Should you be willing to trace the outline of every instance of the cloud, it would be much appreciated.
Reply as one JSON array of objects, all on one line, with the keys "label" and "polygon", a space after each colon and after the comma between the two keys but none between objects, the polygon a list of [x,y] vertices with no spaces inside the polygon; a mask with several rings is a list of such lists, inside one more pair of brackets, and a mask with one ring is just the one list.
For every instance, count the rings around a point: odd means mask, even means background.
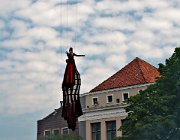
[{"label": "cloud", "polygon": [[138,30],[140,31],[136,31],[131,37],[132,40],[137,41],[141,41],[149,43],[153,43],[154,40],[155,42],[156,38],[156,37],[154,33],[152,32],[154,31],[148,30]]},{"label": "cloud", "polygon": [[0,3],[1,1],[0,10],[0,15],[4,18],[8,17],[6,16],[13,13],[11,12],[13,12],[22,8],[26,7],[30,5],[30,1],[26,0],[11,1],[7,1],[9,0],[5,1],[1,0]]},{"label": "cloud", "polygon": [[17,15],[21,17],[26,19],[30,19],[34,24],[43,26],[47,25],[51,26],[55,26],[59,25],[60,21],[60,19],[58,13],[60,13],[59,7],[54,5],[56,4],[55,3],[50,1],[49,2],[41,0],[26,6],[16,12]]},{"label": "cloud", "polygon": [[140,25],[143,25],[146,29],[155,30],[162,30],[171,29],[172,27],[172,23],[167,20],[159,19],[161,18],[150,17],[147,17],[143,18],[142,22],[144,22]]},{"label": "cloud", "polygon": [[3,29],[5,25],[5,24],[1,19],[0,21],[0,29]]},{"label": "cloud", "polygon": [[171,22],[176,24],[180,24],[178,23],[180,19],[180,16],[179,18],[178,14],[180,11],[180,9],[175,7],[168,7],[168,9],[159,9],[161,10],[157,9],[156,14],[156,16],[170,21]]},{"label": "cloud", "polygon": [[104,1],[98,2],[96,7],[98,7],[96,8],[100,11],[104,10],[102,11],[107,11],[112,13],[113,15],[115,10],[116,11],[118,11],[115,13],[121,12],[125,12],[131,10],[140,10],[144,8],[145,7],[141,4],[143,3],[137,0],[129,1],[116,1],[118,0],[110,1],[106,0]]},{"label": "cloud", "polygon": [[74,4],[67,4],[67,1],[62,2],[62,4],[58,2],[61,2],[59,1],[53,1],[49,2],[41,0],[42,1],[38,1],[35,3],[31,4],[28,8],[26,7],[18,11],[17,10],[17,15],[18,15],[27,19],[30,19],[34,24],[48,26],[64,26],[68,27],[75,26],[78,21],[78,25],[80,25],[84,22],[85,22],[89,14],[95,13],[94,12],[94,11],[90,4],[90,6],[85,2],[78,3],[73,5]]},{"label": "cloud", "polygon": [[122,30],[123,32],[123,30],[134,31],[136,28],[135,23],[131,22],[131,19],[126,18],[122,18],[121,20],[121,18],[113,17],[100,17],[96,19],[95,18],[93,25],[94,23],[94,27],[99,28],[105,28],[110,31],[118,30]]},{"label": "cloud", "polygon": [[32,42],[30,38],[22,37],[24,38],[14,39],[10,39],[4,40],[1,44],[1,46],[8,48],[25,48],[26,45],[27,48],[31,48],[29,47],[32,46]]},{"label": "cloud", "polygon": [[[87,0],[67,3],[65,0],[60,1],[52,0],[42,0],[34,1],[20,0],[15,2],[5,1],[1,1],[0,12],[0,30],[1,36],[0,43],[1,49],[0,53],[3,54],[0,59],[0,87],[3,99],[0,105],[1,115],[7,108],[13,114],[21,114],[46,109],[59,104],[59,100],[62,100],[61,88],[61,84],[66,63],[65,62],[66,56],[64,52],[68,50],[69,46],[73,46],[76,54],[85,54],[86,57],[76,59],[77,68],[81,74],[82,82],[81,93],[87,92],[120,69],[130,61],[137,56],[152,62],[161,62],[173,53],[174,48],[178,46],[179,42],[180,19],[178,15],[179,11],[179,6],[176,0],[170,1],[166,0],[162,1],[143,1],[139,0],[127,1],[107,0],[99,1]],[[13,111],[17,108],[17,112]],[[49,104],[46,106],[43,104]]]},{"label": "cloud", "polygon": [[[103,62],[102,62],[98,60],[92,60],[94,61],[89,61],[88,64],[92,68],[86,69],[86,70],[82,76],[81,75],[82,81],[82,86],[83,84],[85,85],[81,87],[81,91],[83,91],[80,93],[85,93],[90,91],[93,88],[91,87],[96,87],[93,85],[97,85],[96,86],[101,83],[101,82],[105,80],[105,77],[107,77],[111,76],[114,72],[115,71],[110,68],[107,68],[105,64],[103,66]],[[87,84],[84,83],[89,83]]]},{"label": "cloud", "polygon": [[[3,82],[0,87],[2,95],[6,96],[1,105],[2,109],[1,108],[1,113],[7,109],[9,114],[19,114],[27,112],[32,112],[43,109],[47,108],[50,106],[58,105],[59,103],[58,99],[63,98],[59,94],[61,85],[60,87],[59,71],[60,65],[62,70],[63,64],[62,60],[57,60],[60,58],[58,54],[51,50],[38,53],[33,52],[13,51],[7,55],[7,60],[1,61],[0,81]],[[49,102],[46,107],[42,106],[45,102]]]},{"label": "cloud", "polygon": [[[35,121],[50,113],[50,110],[59,107],[59,100],[62,100],[62,93],[61,86],[66,63],[66,53],[71,45],[77,54],[84,54],[87,56],[75,58],[78,71],[80,72],[82,82],[81,89],[81,93],[86,93],[123,67],[133,59],[139,57],[156,66],[160,63],[163,63],[165,59],[172,55],[175,47],[179,46],[180,42],[179,38],[180,34],[180,6],[178,0],[153,0],[149,1],[135,0],[87,0],[71,1],[63,0],[59,1],[55,0],[19,0],[13,1],[11,0],[1,1],[0,10],[0,116],[5,118],[4,122],[8,122],[3,127],[2,138],[17,140],[32,139],[31,135],[35,134],[36,129],[30,134],[31,129],[24,133],[26,127],[32,128],[36,128]],[[7,134],[4,130],[8,130],[12,124],[10,120],[22,123],[22,127],[13,132],[15,136]],[[22,118],[27,118],[27,121],[22,121]],[[28,136],[28,138],[24,138],[21,134]],[[36,119],[34,116],[36,113]]]}]

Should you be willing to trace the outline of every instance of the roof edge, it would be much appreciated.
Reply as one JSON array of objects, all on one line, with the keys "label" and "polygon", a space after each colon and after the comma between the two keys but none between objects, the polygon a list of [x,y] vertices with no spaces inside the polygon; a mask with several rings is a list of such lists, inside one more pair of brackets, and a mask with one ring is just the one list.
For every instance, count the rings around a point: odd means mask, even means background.
[{"label": "roof edge", "polygon": [[[147,83],[147,81],[145,77],[144,78],[144,74],[141,67],[140,62],[140,61],[144,61],[138,57],[136,57],[137,63],[140,69],[140,71],[145,82]],[[146,63],[147,63],[147,62],[146,61]]]},{"label": "roof edge", "polygon": [[140,87],[148,86],[149,85],[154,84],[154,82],[152,83],[148,83],[135,85],[123,87],[110,89],[97,91],[93,92],[88,92],[81,94],[80,93],[80,97],[86,96],[89,95],[98,94],[105,93],[109,92],[122,90],[135,88]]}]

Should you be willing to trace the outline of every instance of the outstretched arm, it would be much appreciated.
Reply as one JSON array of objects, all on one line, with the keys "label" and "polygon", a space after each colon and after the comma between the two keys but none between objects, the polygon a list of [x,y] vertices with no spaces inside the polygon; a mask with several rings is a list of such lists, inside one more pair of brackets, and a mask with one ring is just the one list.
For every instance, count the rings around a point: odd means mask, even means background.
[{"label": "outstretched arm", "polygon": [[84,57],[86,55],[78,55],[74,53],[74,56],[80,57]]}]

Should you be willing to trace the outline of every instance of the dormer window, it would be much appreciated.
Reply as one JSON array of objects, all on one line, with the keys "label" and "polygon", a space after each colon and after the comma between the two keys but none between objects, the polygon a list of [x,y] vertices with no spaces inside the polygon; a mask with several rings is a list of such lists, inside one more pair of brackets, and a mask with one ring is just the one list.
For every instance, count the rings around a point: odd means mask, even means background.
[{"label": "dormer window", "polygon": [[106,96],[107,100],[107,103],[109,103],[113,102],[113,95],[108,95]]},{"label": "dormer window", "polygon": [[92,100],[92,105],[98,105],[98,97],[93,97]]}]

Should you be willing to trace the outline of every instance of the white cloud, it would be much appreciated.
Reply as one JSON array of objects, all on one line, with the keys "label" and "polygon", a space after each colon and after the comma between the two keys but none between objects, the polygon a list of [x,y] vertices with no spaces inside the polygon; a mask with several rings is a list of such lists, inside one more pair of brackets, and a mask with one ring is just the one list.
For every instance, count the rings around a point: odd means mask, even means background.
[{"label": "white cloud", "polygon": [[[35,61],[43,62],[59,66],[60,65],[62,65],[64,63],[62,59],[62,56],[59,54],[58,54],[52,50],[42,50],[44,51],[36,52],[30,52],[18,51],[14,51],[8,54],[7,57],[12,60],[24,62],[37,62]],[[65,59],[64,57],[63,59]]]},{"label": "white cloud", "polygon": [[116,69],[116,70],[121,69],[124,65],[125,67],[125,65],[127,61],[126,55],[113,54],[111,55],[106,58],[106,62],[108,67]]},{"label": "white cloud", "polygon": [[[32,63],[25,65],[20,64],[22,63],[16,63],[12,61],[5,61],[1,66],[5,69],[7,69],[2,73],[1,71],[0,78],[1,76],[0,81],[4,83],[0,84],[1,93],[5,95],[5,97],[2,103],[1,104],[1,112],[2,114],[5,110],[7,114],[18,114],[29,113],[51,107],[52,107],[59,104],[58,100],[63,97],[58,94],[60,90],[60,84],[58,74],[55,75],[54,72],[58,69],[52,65],[47,65],[43,70],[44,64],[37,65]],[[43,105],[41,104],[47,104],[45,105],[41,106]]]},{"label": "white cloud", "polygon": [[20,30],[24,29],[24,30],[28,28],[29,25],[30,27],[30,23],[20,20],[14,19],[12,20],[11,20],[9,24],[10,24],[11,28],[13,28],[15,30]]},{"label": "white cloud", "polygon": [[3,29],[5,25],[4,21],[2,20],[0,20],[0,29]]},{"label": "white cloud", "polygon": [[84,39],[88,41],[90,43],[101,43],[105,44],[105,46],[117,45],[121,44],[127,40],[126,36],[122,33],[120,32],[104,32],[102,33],[97,33],[94,35],[88,35],[84,36]]},{"label": "white cloud", "polygon": [[143,42],[152,43],[156,40],[156,36],[155,35],[152,31],[148,30],[138,30],[140,31],[136,31],[132,36],[131,39],[135,41],[133,42],[140,41],[142,40]]},{"label": "white cloud", "polygon": [[17,12],[17,15],[21,16],[27,19],[31,19],[31,20],[34,24],[48,26],[57,26],[61,25],[66,26],[73,27],[77,26],[78,23],[79,27],[84,22],[87,20],[89,14],[95,13],[92,7],[85,2],[82,2],[78,4],[74,5],[70,5],[69,3],[68,7],[66,4],[59,5],[55,5],[61,1],[52,1],[54,2],[46,1],[39,1],[31,5],[29,6],[31,7],[26,7]]},{"label": "white cloud", "polygon": [[[6,111],[6,115],[9,114],[14,114],[19,115],[17,114],[22,114],[22,112],[29,112],[27,113],[43,110],[45,106],[47,108],[49,107],[47,106],[52,106],[55,104],[52,101],[52,100],[51,96],[46,95],[40,95],[40,94],[36,92],[36,94],[27,94],[27,92],[24,92],[24,94],[18,94],[12,95],[7,99],[3,102],[6,104],[5,109],[7,109],[3,111]],[[48,104],[46,104],[44,103],[48,102]],[[28,88],[27,90],[30,91],[30,90]],[[33,91],[31,91],[31,92],[35,92]],[[33,97],[35,96],[36,98]],[[43,103],[44,105],[42,106]]]},{"label": "white cloud", "polygon": [[[178,46],[179,42],[180,19],[178,15],[179,9],[176,0],[170,1],[166,0],[154,1],[143,1],[139,0],[125,1],[110,0],[99,1],[87,0],[81,1],[77,4],[67,5],[59,5],[60,1],[50,0],[39,0],[33,3],[27,0],[9,1],[1,1],[0,10],[0,14],[2,18],[0,21],[0,31],[2,39],[0,44],[6,52],[3,52],[4,59],[0,59],[0,86],[1,92],[6,95],[0,105],[1,114],[6,110],[15,114],[18,113],[34,112],[46,108],[50,108],[59,103],[58,99],[62,99],[61,89],[61,84],[66,63],[65,62],[66,57],[65,52],[69,46],[73,46],[77,54],[86,54],[85,58],[76,58],[77,67],[81,75],[82,80],[81,93],[88,91],[113,74],[133,58],[137,56],[148,60],[152,60],[162,61],[173,53],[174,47]],[[60,2],[66,3],[66,0]],[[46,102],[47,106],[43,106]],[[17,108],[17,112],[13,111]],[[23,106],[26,102],[27,104]]]},{"label": "white cloud", "polygon": [[136,56],[148,59],[155,59],[159,61],[160,60],[162,60],[162,58],[168,58],[173,51],[171,51],[175,49],[172,47],[163,46],[162,48],[156,47],[158,46],[153,46],[153,47],[143,42],[135,42],[128,45],[132,47],[131,48],[130,52],[131,52],[133,56]]},{"label": "white cloud", "polygon": [[114,13],[115,11],[119,12],[117,11],[123,11],[125,12],[131,10],[142,10],[144,7],[142,3],[143,2],[137,1],[139,0],[127,1],[118,1],[116,0],[112,1],[106,0],[104,1],[98,2],[97,5],[97,9],[100,11],[106,11]]},{"label": "white cloud", "polygon": [[48,41],[57,37],[58,35],[57,31],[55,31],[55,30],[51,28],[41,27],[34,27],[36,28],[29,29],[27,33],[27,37],[28,36],[31,38],[36,39],[39,40],[37,39],[41,40]]},{"label": "white cloud", "polygon": [[[44,112],[46,116],[53,108],[59,107],[59,100],[62,100],[62,93],[61,86],[66,64],[66,53],[71,45],[77,54],[84,54],[87,56],[75,58],[78,71],[80,72],[82,82],[81,89],[81,93],[89,92],[93,88],[105,80],[123,67],[135,57],[139,57],[157,66],[158,63],[163,63],[165,59],[172,55],[174,48],[179,46],[180,42],[179,38],[180,34],[180,6],[178,0],[149,0],[103,0],[99,1],[93,0],[81,0],[76,4],[66,5],[67,0],[38,0],[33,2],[30,0],[0,0],[0,72],[0,116],[15,116],[23,123],[19,115],[30,113],[29,118],[33,118],[31,114],[36,114]],[[17,136],[17,140],[25,140],[21,137]],[[30,120],[31,124],[37,120]],[[9,136],[4,136],[7,140]],[[40,115],[37,119],[42,118]],[[24,123],[24,127],[28,126]],[[61,1],[64,4],[60,5]],[[35,125],[29,127],[36,127]]]},{"label": "white cloud", "polygon": [[60,11],[61,10],[57,9],[59,8],[54,6],[54,3],[49,2],[45,1],[37,1],[37,2],[27,6],[28,7],[24,7],[20,10],[16,12],[16,14],[27,19],[29,19],[35,24],[40,25],[44,25],[55,26],[59,25],[60,21],[59,15]]},{"label": "white cloud", "polygon": [[[82,80],[82,84],[81,91],[82,91],[81,93],[89,92],[90,90],[99,84],[103,81],[108,77],[112,75],[115,71],[110,68],[109,68],[102,62],[94,61],[92,61],[87,64],[91,66],[91,67],[84,72],[85,74],[81,76]],[[89,84],[86,84],[87,83]]]},{"label": "white cloud", "polygon": [[2,39],[7,38],[11,35],[10,34],[8,31],[4,30],[0,30],[0,34]]},{"label": "white cloud", "polygon": [[5,0],[7,1],[1,0],[0,1],[1,5],[0,6],[0,15],[4,17],[5,18],[6,18],[8,14],[13,14],[11,13],[22,8],[26,7],[30,5],[30,1],[28,0],[21,0],[11,1]]},{"label": "white cloud", "polygon": [[171,2],[167,0],[163,0],[155,1],[157,0],[153,0],[149,1],[141,1],[141,2],[144,6],[145,7],[146,7],[157,10],[157,9],[161,9],[166,8],[170,6],[171,6],[170,3]]},{"label": "white cloud", "polygon": [[49,63],[43,62],[33,61],[35,62],[30,62],[24,65],[25,68],[30,71],[44,72],[44,71],[48,73],[53,73],[57,72],[57,67],[55,67],[52,65],[47,64]]},{"label": "white cloud", "polygon": [[[46,108],[52,107],[59,104],[58,100],[62,99],[62,95],[58,94],[61,90],[61,85],[60,80],[63,77],[59,77],[59,69],[63,69],[64,65],[63,57],[51,50],[46,50],[39,52],[25,52],[22,50],[13,51],[7,55],[7,60],[0,61],[0,81],[3,82],[0,86],[1,92],[7,96],[1,105],[2,107],[1,112],[8,110],[7,114],[20,114],[28,112],[29,113],[40,110],[44,110]],[[47,106],[41,105],[46,103]]]},{"label": "white cloud", "polygon": [[140,26],[144,26],[144,28],[152,30],[162,30],[171,29],[172,27],[172,22],[170,22],[170,21],[157,18],[151,17],[145,17],[144,19],[143,17],[142,24],[140,22]]},{"label": "white cloud", "polygon": [[7,47],[8,49],[8,47],[13,48],[27,48],[25,47],[29,48],[32,47],[32,40],[30,38],[22,37],[24,38],[12,39],[8,39],[4,41],[1,42],[1,46]]},{"label": "white cloud", "polygon": [[96,18],[94,21],[94,23],[93,23],[96,28],[105,28],[109,30],[109,31],[118,30],[125,30],[134,31],[136,28],[136,24],[131,20],[127,18],[109,17],[98,17],[100,18]]},{"label": "white cloud", "polygon": [[180,19],[179,15],[180,9],[178,8],[171,7],[164,9],[160,9],[156,11],[156,16],[164,19],[168,20],[173,23],[179,24]]}]

